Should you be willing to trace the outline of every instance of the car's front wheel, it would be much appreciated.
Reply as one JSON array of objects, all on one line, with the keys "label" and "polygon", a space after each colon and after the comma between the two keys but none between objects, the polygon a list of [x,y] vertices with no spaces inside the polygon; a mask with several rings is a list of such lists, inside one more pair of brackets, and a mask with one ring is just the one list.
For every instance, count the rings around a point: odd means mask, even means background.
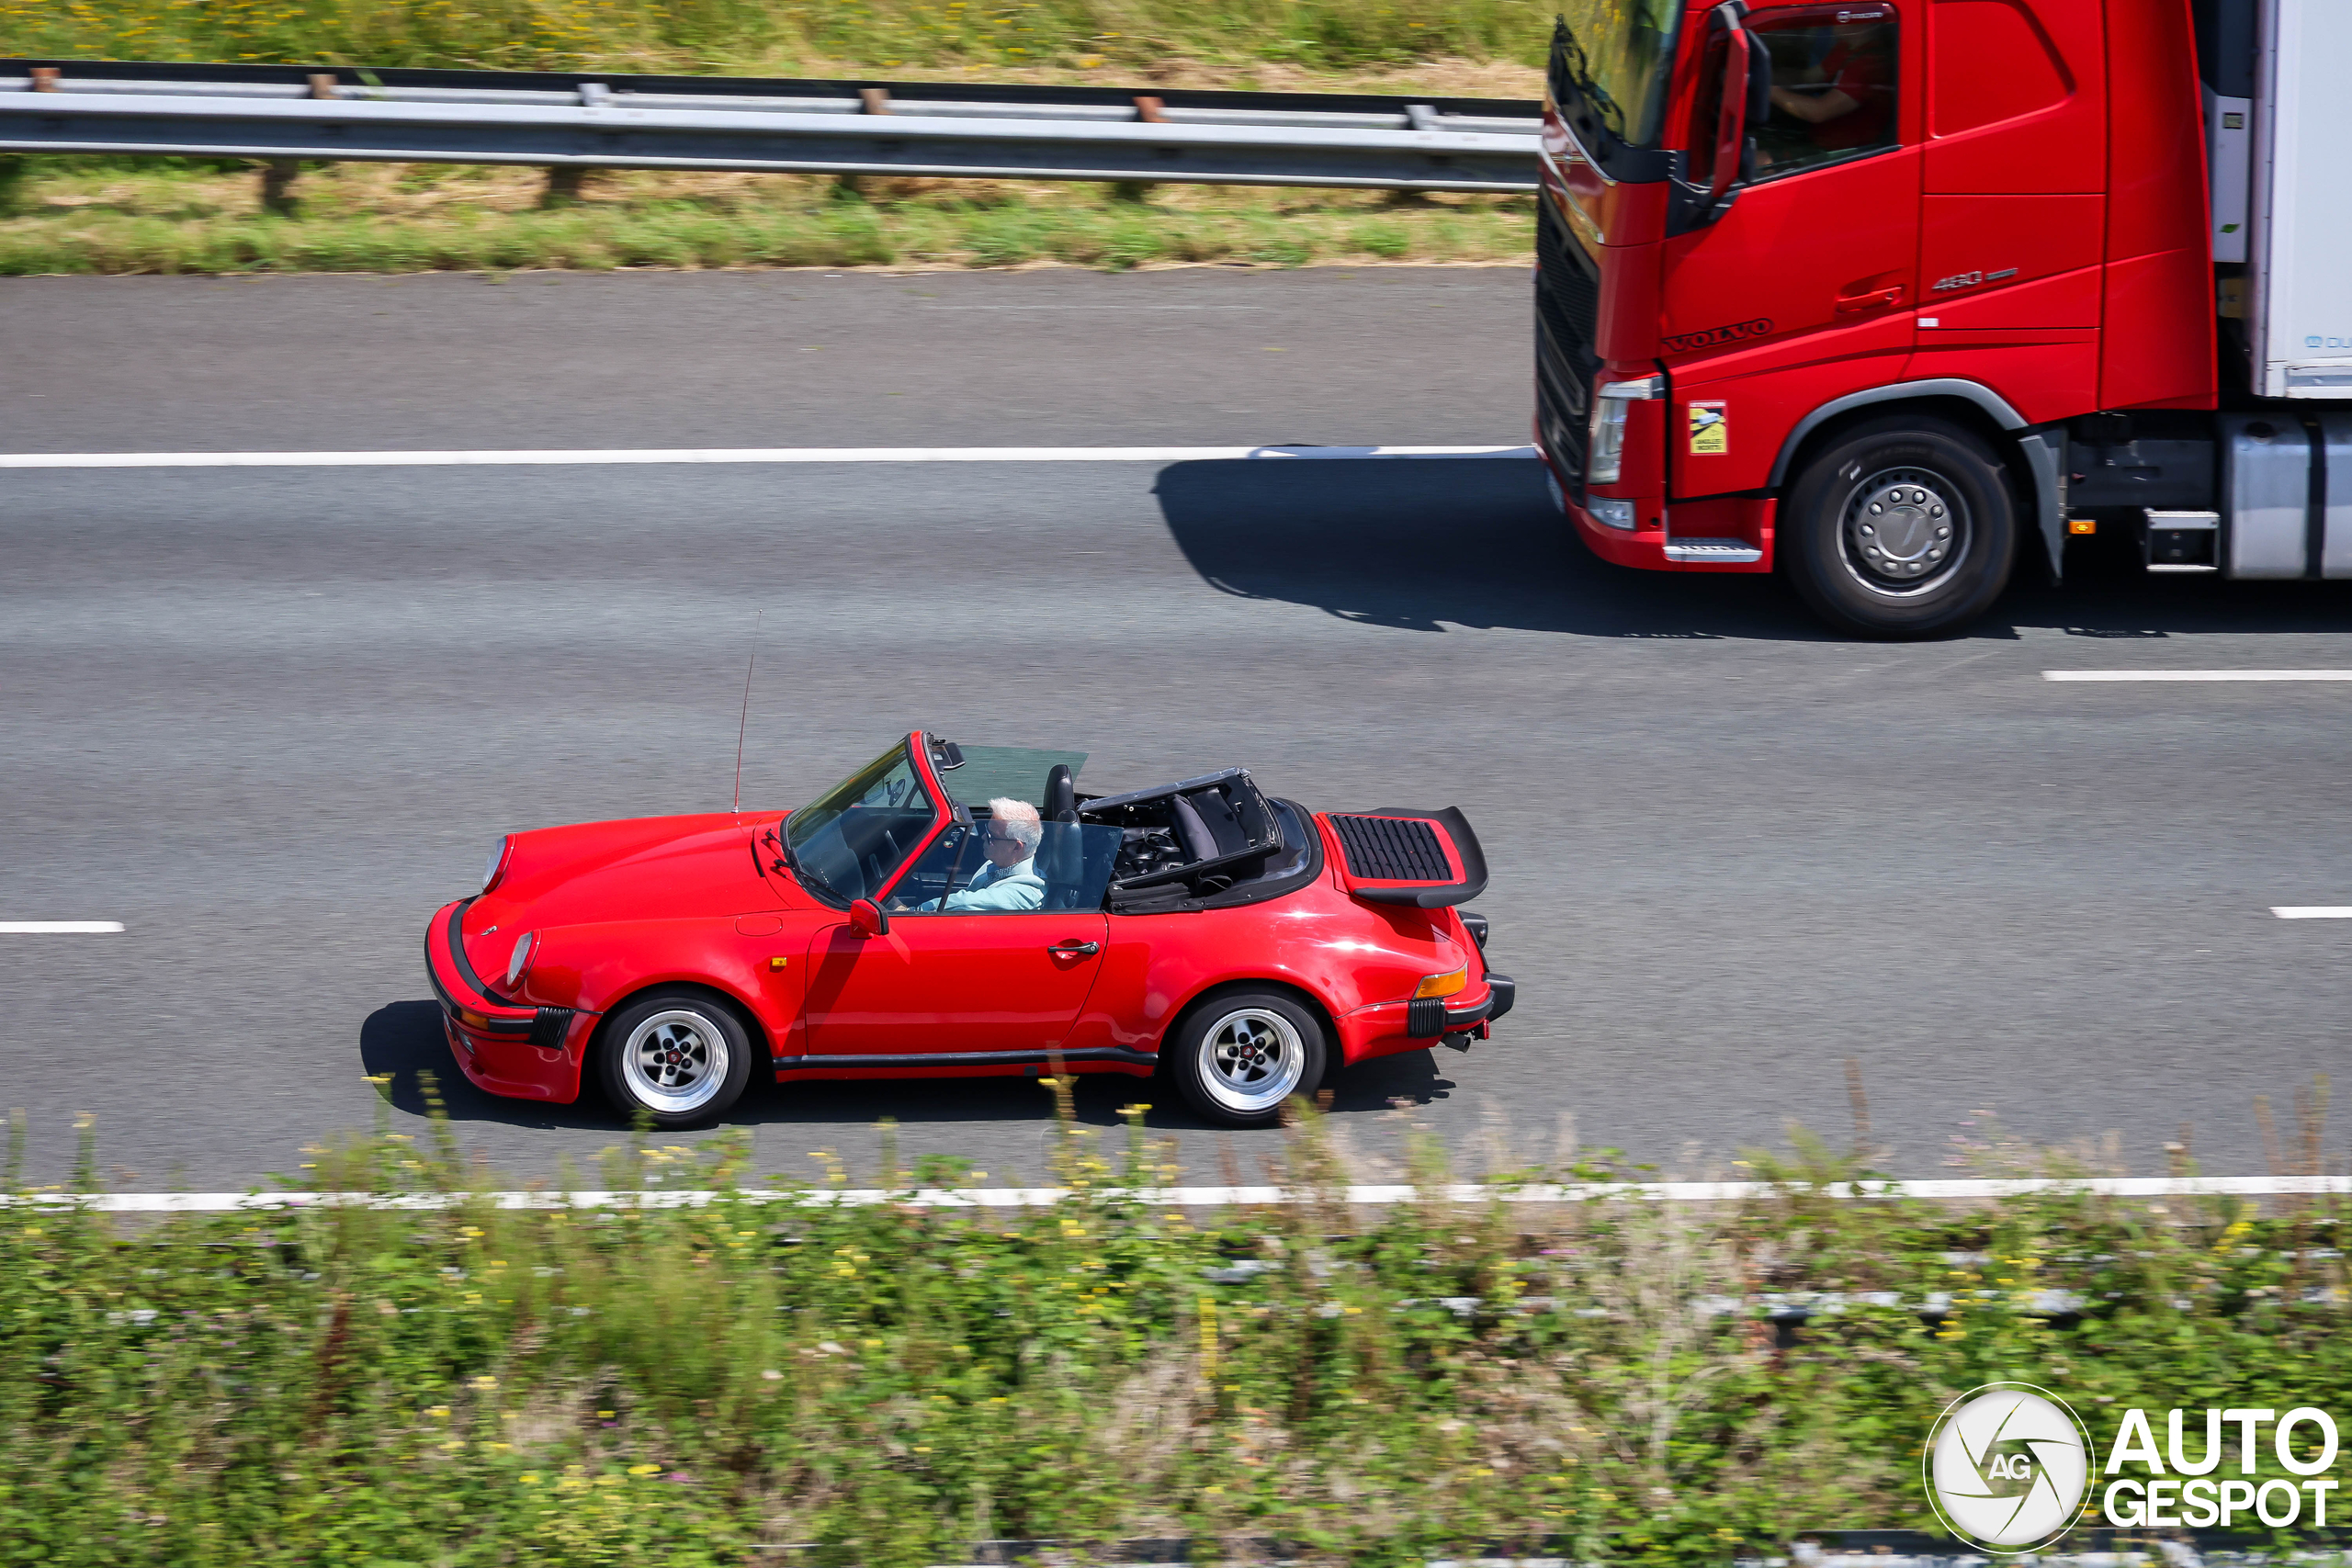
[{"label": "car's front wheel", "polygon": [[1289,998],[1276,993],[1237,991],[1218,994],[1193,1009],[1177,1030],[1169,1066],[1181,1090],[1197,1110],[1213,1121],[1236,1128],[1274,1123],[1284,1101],[1294,1095],[1312,1095],[1323,1078],[1327,1055],[1325,1032],[1314,1015]]},{"label": "car's front wheel", "polygon": [[608,1017],[602,1032],[597,1070],[605,1093],[616,1109],[632,1119],[642,1111],[657,1128],[674,1129],[699,1125],[723,1113],[740,1098],[748,1081],[752,1064],[751,1042],[741,1023],[730,1010],[700,992],[665,989],[638,998]]}]

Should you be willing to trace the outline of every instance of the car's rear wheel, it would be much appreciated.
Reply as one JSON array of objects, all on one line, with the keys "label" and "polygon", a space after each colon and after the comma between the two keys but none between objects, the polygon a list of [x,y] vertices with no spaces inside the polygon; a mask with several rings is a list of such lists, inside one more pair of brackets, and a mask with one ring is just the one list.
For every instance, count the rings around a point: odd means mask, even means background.
[{"label": "car's rear wheel", "polygon": [[722,1114],[740,1098],[749,1079],[752,1052],[746,1030],[730,1010],[703,993],[667,989],[639,997],[608,1017],[602,1031],[598,1071],[605,1093],[616,1109],[633,1119],[641,1112],[657,1127],[673,1129],[700,1125]]},{"label": "car's rear wheel", "polygon": [[1324,1076],[1328,1044],[1320,1023],[1308,1010],[1288,997],[1270,992],[1232,991],[1215,995],[1192,1010],[1176,1031],[1170,1067],[1180,1089],[1198,1111],[1212,1120],[1229,1126],[1258,1126],[1275,1122],[1284,1101],[1294,1095],[1312,1095]]}]

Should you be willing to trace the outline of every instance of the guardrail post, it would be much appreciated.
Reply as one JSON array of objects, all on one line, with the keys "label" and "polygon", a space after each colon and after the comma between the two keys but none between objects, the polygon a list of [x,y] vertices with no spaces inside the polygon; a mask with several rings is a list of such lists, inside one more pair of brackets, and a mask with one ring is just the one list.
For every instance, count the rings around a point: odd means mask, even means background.
[{"label": "guardrail post", "polygon": [[547,183],[538,204],[542,210],[576,206],[582,198],[583,180],[588,169],[580,165],[554,165],[547,168]]},{"label": "guardrail post", "polygon": [[299,163],[294,160],[273,159],[265,161],[262,171],[261,207],[266,213],[284,217],[297,216],[300,203],[292,194],[292,186],[300,172]]},{"label": "guardrail post", "polygon": [[28,72],[32,92],[55,92],[60,90],[58,84],[62,73],[59,67],[33,67]]},{"label": "guardrail post", "polygon": [[[860,113],[865,115],[888,115],[891,113],[888,88],[868,86],[858,89],[861,106]],[[836,196],[862,200],[866,193],[863,175],[849,174],[836,176],[834,189]]]},{"label": "guardrail post", "polygon": [[[1117,181],[1113,184],[1114,200],[1138,204],[1147,201],[1157,187],[1156,183],[1141,181]],[[1140,123],[1167,123],[1163,99],[1155,96],[1137,95],[1132,99]]]}]

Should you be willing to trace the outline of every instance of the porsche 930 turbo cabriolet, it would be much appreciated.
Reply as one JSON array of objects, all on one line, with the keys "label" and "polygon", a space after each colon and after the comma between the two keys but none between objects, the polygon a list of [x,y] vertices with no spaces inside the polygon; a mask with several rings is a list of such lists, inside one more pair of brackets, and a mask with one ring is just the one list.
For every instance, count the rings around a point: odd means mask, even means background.
[{"label": "porsche 930 turbo cabriolet", "polygon": [[608,821],[510,833],[492,851],[480,894],[445,906],[428,927],[425,956],[456,1061],[473,1085],[496,1095],[571,1103],[592,1079],[618,1111],[667,1128],[697,1124],[726,1111],[758,1071],[780,1080],[1104,1073],[1166,1077],[1203,1115],[1226,1125],[1264,1124],[1335,1069],[1380,1056],[1482,1039],[1514,1002],[1513,982],[1485,965],[1486,920],[1459,908],[1487,883],[1481,846],[1457,808],[1320,813],[1265,795],[1241,768],[1124,794],[1089,795],[1075,786],[1084,754],[960,746],[918,731],[800,808]]}]

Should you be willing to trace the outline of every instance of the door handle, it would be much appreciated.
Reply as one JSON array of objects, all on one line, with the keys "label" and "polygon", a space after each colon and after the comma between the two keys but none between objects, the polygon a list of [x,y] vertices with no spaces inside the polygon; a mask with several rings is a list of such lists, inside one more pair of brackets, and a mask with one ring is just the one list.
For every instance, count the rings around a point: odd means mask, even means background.
[{"label": "door handle", "polygon": [[1839,294],[1835,302],[1835,312],[1840,314],[1857,313],[1900,303],[1903,291],[1900,284],[1859,295]]},{"label": "door handle", "polygon": [[1100,952],[1100,943],[1090,941],[1067,940],[1048,946],[1046,952],[1057,956],[1092,956]]}]

